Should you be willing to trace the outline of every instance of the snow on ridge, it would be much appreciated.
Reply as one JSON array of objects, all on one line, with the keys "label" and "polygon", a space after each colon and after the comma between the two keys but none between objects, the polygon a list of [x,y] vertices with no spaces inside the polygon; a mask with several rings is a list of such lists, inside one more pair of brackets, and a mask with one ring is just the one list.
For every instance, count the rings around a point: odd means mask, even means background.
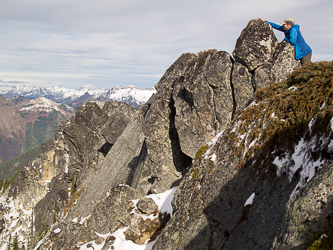
[{"label": "snow on ridge", "polygon": [[51,100],[44,97],[39,97],[29,101],[29,103],[24,103],[24,106],[23,106],[18,110],[26,112],[31,111],[37,111],[41,112],[41,111],[49,113],[54,111],[55,110],[65,115],[65,112],[61,109],[59,108],[59,104]]},{"label": "snow on ridge", "polygon": [[118,85],[110,89],[102,88],[98,88],[93,85],[85,85],[78,89],[71,89],[61,86],[48,87],[42,88],[37,86],[29,85],[21,85],[3,95],[8,98],[20,95],[31,99],[39,97],[44,96],[57,102],[61,102],[67,100],[74,101],[87,93],[93,98],[96,99],[105,97],[111,100],[126,102],[131,100],[138,103],[140,105],[146,103],[152,94],[156,93],[156,90],[153,88],[149,88],[142,90],[135,86],[131,85],[128,87],[123,87]]},{"label": "snow on ridge", "polygon": [[117,101],[124,101],[129,98],[131,97],[135,100],[142,104],[147,102],[149,98],[150,98],[152,94],[156,93],[156,89],[149,89],[141,90],[136,87],[132,86],[128,88],[124,88],[120,86],[113,87],[115,88],[110,89],[107,95],[108,98]]}]

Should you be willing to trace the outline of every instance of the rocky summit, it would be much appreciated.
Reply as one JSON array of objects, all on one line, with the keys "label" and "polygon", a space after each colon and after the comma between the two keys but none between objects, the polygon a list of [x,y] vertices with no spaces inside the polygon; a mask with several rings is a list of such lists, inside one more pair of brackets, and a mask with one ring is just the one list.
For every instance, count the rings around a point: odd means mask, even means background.
[{"label": "rocky summit", "polygon": [[2,187],[0,214],[0,233],[1,249],[10,249],[16,246],[27,249],[192,249],[321,249],[332,244],[333,228],[333,170],[332,166],[333,112],[333,62],[310,63],[303,67],[294,58],[294,47],[284,42],[279,44],[270,26],[261,20],[251,20],[241,33],[232,55],[224,51],[210,50],[195,54],[187,53],[180,56],[166,71],[155,87],[156,93],[138,110],[124,103],[95,101],[83,103],[71,119],[61,123],[52,142],[43,146],[43,154],[19,171],[15,178]]}]

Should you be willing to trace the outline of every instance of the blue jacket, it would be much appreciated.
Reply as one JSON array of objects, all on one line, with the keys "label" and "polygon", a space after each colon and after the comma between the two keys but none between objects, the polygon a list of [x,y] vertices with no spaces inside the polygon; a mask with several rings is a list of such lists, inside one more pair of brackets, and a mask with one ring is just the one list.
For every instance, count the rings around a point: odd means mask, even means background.
[{"label": "blue jacket", "polygon": [[300,31],[300,26],[296,24],[292,26],[289,30],[284,30],[283,26],[270,22],[266,21],[268,23],[275,29],[284,32],[285,36],[285,41],[293,45],[295,49],[295,59],[299,60],[300,59],[307,55],[312,51],[308,44],[305,41]]}]

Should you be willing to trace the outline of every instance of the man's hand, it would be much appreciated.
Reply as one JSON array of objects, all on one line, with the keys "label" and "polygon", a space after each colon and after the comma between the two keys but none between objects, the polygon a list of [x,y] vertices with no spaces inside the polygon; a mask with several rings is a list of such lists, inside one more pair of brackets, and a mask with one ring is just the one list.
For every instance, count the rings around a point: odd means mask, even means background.
[{"label": "man's hand", "polygon": [[263,21],[264,20],[260,17],[256,18],[259,19]]}]

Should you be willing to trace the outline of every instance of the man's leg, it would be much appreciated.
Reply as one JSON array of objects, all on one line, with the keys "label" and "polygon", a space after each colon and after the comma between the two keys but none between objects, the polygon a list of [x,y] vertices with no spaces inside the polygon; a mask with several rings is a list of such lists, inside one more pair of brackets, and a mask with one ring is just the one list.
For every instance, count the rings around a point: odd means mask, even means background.
[{"label": "man's leg", "polygon": [[302,58],[301,59],[301,65],[303,66],[307,63],[311,62],[312,52],[310,52],[310,53]]}]

